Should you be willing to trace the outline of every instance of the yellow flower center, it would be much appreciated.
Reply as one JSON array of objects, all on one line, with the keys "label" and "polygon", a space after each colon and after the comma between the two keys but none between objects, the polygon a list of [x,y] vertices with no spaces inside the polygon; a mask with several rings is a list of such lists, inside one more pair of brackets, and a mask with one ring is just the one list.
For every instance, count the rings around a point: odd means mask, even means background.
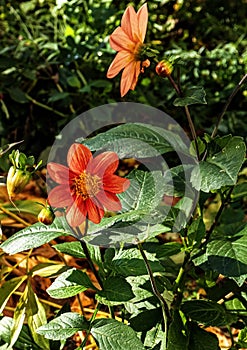
[{"label": "yellow flower center", "polygon": [[97,175],[93,175],[89,174],[85,171],[84,172],[80,174],[77,178],[74,179],[74,185],[75,195],[80,196],[85,200],[90,197],[93,197],[97,195],[101,188],[101,180]]}]

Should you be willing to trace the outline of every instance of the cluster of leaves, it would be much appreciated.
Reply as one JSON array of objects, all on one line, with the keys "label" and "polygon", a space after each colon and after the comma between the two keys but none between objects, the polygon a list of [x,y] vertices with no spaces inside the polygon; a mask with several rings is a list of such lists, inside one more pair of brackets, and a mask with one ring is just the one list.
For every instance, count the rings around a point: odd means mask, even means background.
[{"label": "cluster of leaves", "polygon": [[[60,299],[72,297],[88,289],[94,290],[96,299],[99,304],[114,308],[121,307],[123,323],[115,319],[99,319],[93,317],[90,321],[80,314],[61,309],[55,319],[46,324],[44,308],[28,283],[19,301],[12,321],[4,316],[0,324],[3,333],[2,340],[18,347],[19,338],[29,333],[37,347],[49,350],[51,345],[47,339],[57,343],[58,349],[63,346],[65,339],[80,331],[92,334],[101,350],[119,349],[188,349],[192,350],[207,349],[214,350],[219,349],[217,338],[204,330],[201,326],[230,326],[238,323],[242,329],[236,346],[242,347],[247,345],[246,290],[244,282],[247,277],[246,255],[247,233],[243,218],[244,214],[242,204],[247,192],[246,173],[242,173],[238,181],[238,175],[245,158],[246,149],[242,138],[232,135],[211,139],[207,134],[204,138],[208,155],[199,164],[201,179],[200,183],[192,170],[190,181],[195,189],[201,192],[199,202],[198,213],[193,221],[186,225],[186,219],[180,232],[180,240],[162,244],[157,237],[160,233],[172,231],[179,212],[186,210],[179,202],[164,215],[164,206],[160,208],[161,196],[165,194],[168,186],[157,189],[154,185],[161,175],[159,171],[145,171],[137,168],[128,175],[133,184],[127,191],[121,194],[123,209],[118,215],[103,219],[99,225],[90,224],[88,235],[84,238],[72,231],[63,217],[56,218],[53,224],[49,226],[37,223],[18,232],[5,241],[1,246],[5,253],[12,254],[37,247],[60,236],[73,235],[78,241],[58,244],[53,247],[58,251],[79,258],[90,257],[91,261],[98,266],[98,276],[101,288],[95,286],[84,271],[71,267],[49,264],[41,268],[33,268],[28,276],[20,277],[5,282],[1,290],[1,310],[3,309],[12,293],[24,282],[37,273],[46,276],[59,275],[47,290],[51,297]],[[102,147],[100,142],[115,144],[121,132],[123,137],[130,138],[134,133],[138,139],[145,139],[146,143],[159,151],[163,136],[157,137],[157,130],[153,126],[152,131],[143,123],[121,125],[84,141],[93,151]],[[204,213],[206,200],[211,197],[213,193],[217,194],[220,208],[213,222],[206,223]],[[192,278],[207,291],[208,299],[194,300],[193,295],[188,298],[182,296]],[[175,185],[174,195],[182,196],[181,190],[186,182],[181,175],[181,165],[170,168]],[[159,295],[163,296],[169,312],[166,316],[169,327],[168,335],[163,323],[162,312],[163,307],[158,296],[154,292],[152,283],[156,284]],[[224,275],[227,282],[224,286],[217,282],[220,275]],[[134,242],[136,239],[146,241],[140,250]],[[138,151],[139,158],[150,157],[144,150]],[[129,241],[129,246],[118,247],[121,236],[125,243]],[[98,244],[114,246],[101,251]],[[28,329],[22,327],[25,315],[28,322]],[[152,271],[153,282],[148,272],[146,260]],[[170,151],[163,141],[163,154]],[[231,292],[233,296],[228,300],[223,298]],[[161,214],[165,218],[160,224]],[[126,145],[126,155],[130,151]],[[217,218],[219,212],[223,215]]]},{"label": "cluster of leaves", "polygon": [[[194,151],[193,143],[189,151],[181,138],[168,130],[142,123],[126,123],[97,134],[88,139],[76,139],[94,151],[110,148],[121,157],[135,155],[140,163],[146,159],[155,163],[157,152],[168,161],[172,158],[171,165],[164,178],[165,167],[151,171],[141,166],[127,174],[132,183],[128,190],[119,195],[123,210],[114,216],[106,217],[97,225],[90,223],[86,237],[72,230],[63,216],[57,217],[49,227],[39,222],[17,232],[1,244],[2,254],[13,254],[36,248],[61,236],[73,236],[77,241],[56,244],[52,247],[60,253],[88,260],[99,284],[95,286],[86,272],[81,269],[51,262],[32,267],[25,275],[10,279],[8,268],[2,271],[3,284],[0,290],[0,313],[4,309],[10,297],[22,286],[22,291],[12,318],[3,315],[0,320],[0,349],[22,349],[29,346],[34,349],[62,349],[67,339],[80,330],[85,334],[85,344],[90,333],[101,350],[125,349],[174,350],[219,350],[218,339],[204,329],[209,326],[239,328],[238,340],[232,339],[232,350],[247,347],[247,296],[246,291],[247,265],[246,261],[247,229],[244,210],[247,192],[247,176],[245,167],[246,147],[242,137],[230,135],[212,137],[206,133],[197,140],[200,163],[184,165],[169,154],[175,149],[166,141],[175,139],[176,147],[188,160]],[[125,4],[106,0],[104,8],[98,1],[33,1],[3,3],[3,25],[8,43],[1,52],[2,135],[11,128],[18,128],[21,123],[32,130],[29,141],[38,136],[53,136],[74,116],[91,107],[117,99],[116,83],[105,80],[105,73],[111,53],[106,36],[113,31],[118,13],[125,9]],[[212,109],[222,102],[239,80],[246,65],[245,38],[243,34],[238,41],[231,29],[231,17],[236,24],[233,1],[224,2],[218,11],[210,2],[178,1],[153,1],[149,3],[151,32],[149,40],[159,37],[158,47],[168,47],[164,54],[173,58],[181,68],[180,81],[185,86],[184,95],[176,98],[163,80],[162,88],[157,78],[148,73],[131,96],[136,101],[162,107],[179,119],[180,108],[192,104],[195,114],[200,110],[200,119],[196,118],[197,125],[211,127],[204,118],[204,113],[211,119],[216,116]],[[53,298],[67,299],[89,289],[94,291],[98,305],[91,319],[64,307],[48,324],[45,307],[33,290],[31,281],[36,275],[55,279],[46,292]],[[109,308],[112,318],[97,318],[97,313],[102,305]],[[243,30],[244,19],[240,11],[235,29],[236,34]],[[234,120],[238,120],[246,105],[240,92],[240,103]],[[193,24],[199,19],[211,29],[206,34]],[[195,78],[206,89],[211,108],[205,106],[205,93],[203,87],[194,87]],[[170,206],[163,200],[167,196],[179,198],[177,204]],[[205,297],[196,301],[196,293],[201,287],[205,292]],[[167,231],[174,239],[168,242],[162,237]],[[224,123],[225,131],[236,131],[233,121],[232,128]],[[145,142],[148,147],[138,147],[136,140]],[[217,16],[223,17],[224,21],[217,21]],[[46,138],[40,149],[48,144]],[[207,17],[202,16],[206,7]],[[98,245],[108,247],[101,250]],[[126,139],[134,141],[129,145]],[[10,20],[18,26],[10,25]],[[224,32],[225,42],[221,41]]]},{"label": "cluster of leaves", "polygon": [[[119,23],[119,15],[125,8],[128,3],[105,0],[102,7],[102,1],[85,0],[61,1],[51,0],[47,1],[31,0],[27,1],[2,1],[0,6],[1,18],[0,35],[1,39],[0,80],[1,114],[0,132],[3,143],[25,139],[25,150],[31,150],[36,156],[48,146],[52,144],[55,136],[71,118],[92,107],[119,100],[118,87],[119,81],[105,80],[106,70],[114,54],[109,46],[108,37]],[[246,19],[241,5],[231,0],[218,2],[217,10],[210,0],[201,2],[202,1],[152,1],[148,3],[150,16],[149,29],[146,42],[151,44],[154,49],[159,49],[165,57],[172,57],[181,68],[181,81],[186,85],[193,85],[195,81],[201,83],[210,99],[211,103],[203,113],[198,109],[196,123],[201,130],[209,129],[223,102],[246,68]],[[141,84],[130,97],[134,101],[152,105],[162,108],[173,116],[179,117],[172,105],[174,93],[170,91],[168,83],[161,86],[158,77],[153,75],[152,65],[142,78]],[[228,117],[221,130],[245,136],[246,131],[245,123],[241,122],[246,106],[245,100],[238,97],[228,113]],[[135,7],[140,6],[140,2],[135,0]],[[184,121],[182,113],[179,121]]]}]

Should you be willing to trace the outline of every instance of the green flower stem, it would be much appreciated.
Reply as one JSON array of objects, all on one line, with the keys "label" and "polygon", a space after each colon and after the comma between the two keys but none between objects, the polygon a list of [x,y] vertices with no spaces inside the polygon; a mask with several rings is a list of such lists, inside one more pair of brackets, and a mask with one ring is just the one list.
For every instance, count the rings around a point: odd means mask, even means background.
[{"label": "green flower stem", "polygon": [[62,117],[67,117],[66,115],[46,105],[42,103],[37,101],[27,94],[25,94],[26,98],[32,102],[34,104],[42,108],[50,111]]},{"label": "green flower stem", "polygon": [[93,315],[92,316],[89,321],[90,323],[89,327],[86,332],[86,335],[82,343],[76,350],[83,349],[86,345],[88,338],[89,337],[92,326],[92,324],[95,319],[100,307],[100,304],[98,304],[94,311]]},{"label": "green flower stem", "polygon": [[209,240],[211,235],[215,228],[218,224],[218,222],[222,213],[224,209],[227,205],[229,203],[232,192],[234,188],[234,186],[233,185],[227,194],[225,198],[225,199],[222,200],[220,207],[216,215],[213,223],[207,233],[204,240],[203,245],[207,245],[206,244]]},{"label": "green flower stem", "polygon": [[218,118],[216,125],[211,135],[212,139],[216,135],[220,124],[231,102],[234,97],[239,90],[241,86],[247,78],[247,74],[245,74],[237,85],[233,90],[231,94],[226,102],[222,111]]},{"label": "green flower stem", "polygon": [[[90,255],[89,251],[85,242],[83,239],[81,239],[79,240],[84,253],[86,257],[88,263],[90,267],[90,268],[94,274],[101,288],[103,289],[103,283],[100,277],[96,268],[95,267]],[[88,220],[86,220],[86,225],[84,233],[84,237],[85,236],[88,228]],[[81,233],[78,227],[76,229],[77,233],[81,236]]]},{"label": "green flower stem", "polygon": [[[167,324],[171,319],[170,312],[167,304],[165,300],[158,290],[150,265],[142,246],[141,242],[138,242],[138,247],[142,256],[143,259],[148,273],[150,278],[152,289],[154,294],[159,300],[161,304],[163,317],[164,325],[164,329],[165,337],[167,340]],[[166,341],[165,339],[164,345],[164,349],[166,349]]]},{"label": "green flower stem", "polygon": [[[95,267],[90,255],[90,253],[84,240],[79,240],[82,248],[86,257],[90,267],[94,274],[101,288],[104,289],[103,281],[101,279],[96,268]],[[113,319],[115,318],[114,310],[112,306],[109,306],[109,310],[110,314]],[[86,220],[86,223],[84,232],[84,236],[86,235],[88,228],[88,220]],[[75,228],[80,237],[81,236],[81,232],[80,232],[79,228]]]},{"label": "green flower stem", "polygon": [[[185,112],[189,125],[192,137],[195,144],[195,148],[198,160],[200,156],[199,150],[196,133],[195,129],[190,113],[188,106],[186,106],[188,105],[184,106]],[[182,96],[182,92],[181,90],[174,80],[171,75],[168,75],[168,78],[176,92],[180,97]]]}]

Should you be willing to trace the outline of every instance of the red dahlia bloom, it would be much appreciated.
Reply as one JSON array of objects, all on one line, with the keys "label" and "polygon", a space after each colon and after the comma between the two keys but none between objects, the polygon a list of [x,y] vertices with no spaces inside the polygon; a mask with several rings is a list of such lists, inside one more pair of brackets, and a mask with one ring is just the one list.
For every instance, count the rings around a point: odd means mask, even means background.
[{"label": "red dahlia bloom", "polygon": [[129,187],[130,181],[113,174],[118,167],[119,161],[117,154],[113,152],[105,152],[100,154],[93,158],[91,151],[84,145],[74,143],[70,148],[68,152],[67,159],[68,167],[57,163],[50,162],[47,166],[48,175],[59,185],[54,188],[49,192],[48,199],[51,206],[59,208],[63,207],[67,207],[66,212],[66,218],[70,226],[74,227],[78,226],[84,222],[86,218],[95,223],[99,223],[104,215],[105,209],[112,211],[119,211],[121,208],[121,204],[116,194],[123,192]]}]

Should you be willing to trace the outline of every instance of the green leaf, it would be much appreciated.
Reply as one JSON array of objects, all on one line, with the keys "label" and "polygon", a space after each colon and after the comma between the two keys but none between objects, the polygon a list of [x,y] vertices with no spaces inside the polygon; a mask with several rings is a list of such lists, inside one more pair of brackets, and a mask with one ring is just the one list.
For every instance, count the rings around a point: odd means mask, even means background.
[{"label": "green leaf", "polygon": [[153,297],[153,293],[152,288],[150,283],[150,279],[149,275],[143,275],[139,276],[130,276],[126,277],[126,279],[129,283],[135,296],[134,300],[131,301],[131,302],[133,306],[133,303],[141,302],[145,299],[147,299]]},{"label": "green leaf", "polygon": [[49,341],[43,337],[44,336],[37,333],[37,329],[44,324],[48,323],[47,322],[46,316],[46,312],[43,305],[39,300],[35,293],[34,293],[30,284],[28,285],[27,306],[26,312],[27,316],[27,320],[30,331],[34,340],[36,344],[40,346],[40,348],[46,350],[50,350]]},{"label": "green leaf", "polygon": [[131,286],[124,278],[120,277],[108,277],[105,282],[103,291],[99,291],[96,295],[96,299],[101,303],[108,305],[117,305],[125,302],[130,300],[135,296],[132,291]]},{"label": "green leaf", "polygon": [[94,290],[98,290],[97,289],[92,283],[87,275],[87,274],[82,271],[75,268],[72,268],[65,272],[60,275],[52,284],[47,290],[48,293],[51,297],[56,298],[67,298],[75,295],[88,289],[89,288]]},{"label": "green leaf", "polygon": [[173,319],[169,327],[168,333],[168,337],[167,350],[190,350],[190,348],[188,348],[189,339],[188,335],[188,331],[178,310],[175,310],[173,314]]},{"label": "green leaf", "polygon": [[81,87],[81,83],[77,76],[73,75],[75,76],[71,76],[67,78],[67,82],[70,86],[75,88],[79,88]]},{"label": "green leaf", "polygon": [[[62,253],[70,255],[77,258],[86,258],[86,256],[79,241],[74,241],[72,242],[67,242],[54,245],[53,246],[56,250]],[[94,263],[98,265],[99,268],[102,268],[102,261],[100,247],[87,243],[87,248],[89,252],[91,258]],[[95,227],[97,226],[96,224]]]},{"label": "green leaf", "polygon": [[98,134],[90,139],[77,139],[77,142],[83,143],[93,151],[101,150],[101,149],[114,151],[118,154],[120,158],[127,157],[142,158],[153,157],[165,153],[173,151],[180,152],[183,154],[189,154],[188,146],[184,142],[178,133],[177,133],[147,124],[141,123],[126,123],[113,128],[103,133]]},{"label": "green leaf", "polygon": [[166,181],[161,171],[154,171],[150,172],[138,170],[133,170],[127,177],[130,181],[131,185],[126,191],[118,195],[122,205],[122,212],[133,210],[151,210],[157,207],[160,203],[164,195]]},{"label": "green leaf", "polygon": [[206,229],[202,217],[200,217],[195,220],[192,223],[189,227],[188,230],[188,236],[189,244],[192,246],[196,247],[200,245],[202,240],[206,233]]},{"label": "green leaf", "polygon": [[[30,200],[16,200],[18,201],[14,201],[15,207],[11,204],[7,203],[3,205],[2,206],[9,211],[15,213],[19,213],[19,212],[23,213],[27,213],[36,216],[38,215],[42,207],[40,204],[34,201]],[[3,213],[4,214],[0,214],[0,219],[7,215]]]},{"label": "green leaf", "polygon": [[232,278],[240,285],[244,282],[247,277],[247,263],[246,259],[247,249],[247,234],[238,238],[231,238],[223,237],[218,240],[213,240],[208,243],[206,252],[207,258],[211,268],[216,271],[230,278]]},{"label": "green leaf", "polygon": [[197,178],[198,176],[198,171],[196,174],[192,171],[191,179],[194,184],[198,190],[200,189],[205,192],[209,192],[213,190],[219,189],[225,186],[231,186],[236,184],[237,180],[238,173],[244,161],[246,152],[246,148],[242,138],[240,137],[231,137],[227,136],[218,140],[217,141],[217,145],[220,150],[218,149],[216,153],[207,157],[206,161],[199,162],[200,175],[201,177],[199,183]]},{"label": "green leaf", "polygon": [[10,297],[19,287],[27,278],[26,274],[25,276],[15,277],[9,280],[2,285],[0,289],[0,312],[1,314]]},{"label": "green leaf", "polygon": [[138,170],[134,170],[128,176],[131,181],[129,189],[118,196],[122,204],[122,213],[108,218],[104,218],[98,225],[90,223],[87,237],[84,238],[92,244],[103,245],[115,244],[120,242],[131,243],[137,238],[140,240],[144,240],[155,236],[161,233],[168,232],[170,228],[160,223],[165,219],[155,209],[161,201],[164,195],[165,181],[160,171],[149,172]]},{"label": "green leaf", "polygon": [[181,106],[181,107],[194,104],[207,104],[206,100],[205,98],[206,94],[203,87],[199,86],[194,86],[187,88],[184,93],[184,97],[179,97],[174,100],[174,103],[173,101],[174,106]]},{"label": "green leaf", "polygon": [[0,248],[2,248],[5,253],[12,254],[18,253],[28,249],[35,248],[52,240],[60,236],[72,235],[71,229],[63,217],[60,217],[55,219],[52,225],[47,226],[41,223],[37,223],[22,230],[18,232],[12,236],[3,243],[1,244]]},{"label": "green leaf", "polygon": [[17,304],[14,312],[12,325],[11,328],[11,341],[9,345],[9,347],[12,347],[16,342],[23,327],[24,321],[25,320],[27,296],[27,288],[25,288],[25,289],[19,300]]},{"label": "green leaf", "polygon": [[[24,350],[28,349],[37,350],[41,350],[41,348],[36,344],[35,343],[31,336],[29,329],[26,325],[23,325],[21,332],[14,346],[16,350]],[[9,317],[2,317],[0,320],[0,340],[4,341],[6,345],[7,344],[10,344],[11,338],[11,330],[13,323],[13,319]],[[7,348],[6,349],[6,350],[10,350],[12,349]]]},{"label": "green leaf", "polygon": [[67,92],[55,92],[57,93],[53,93],[51,97],[48,100],[48,102],[54,102],[68,98],[71,95]]},{"label": "green leaf", "polygon": [[58,275],[70,268],[69,267],[64,265],[65,264],[47,263],[42,263],[35,265],[30,271],[30,275],[35,276],[37,275],[43,277],[53,277]]},{"label": "green leaf", "polygon": [[159,307],[149,310],[144,310],[140,312],[135,316],[130,318],[129,320],[129,324],[135,331],[140,332],[147,331],[151,329],[156,326],[156,325],[162,318],[162,313],[161,308],[157,308]]},{"label": "green leaf", "polygon": [[228,316],[226,311],[223,306],[214,301],[206,300],[189,300],[191,301],[186,301],[182,304],[181,309],[185,315],[193,320],[203,324],[206,326],[224,326],[228,324]]},{"label": "green leaf", "polygon": [[[131,276],[135,276],[144,275],[148,274],[146,267],[140,252],[137,248],[131,248],[119,252],[115,255],[110,264],[109,268],[119,275],[126,277]],[[151,268],[153,272],[163,272],[164,268],[154,256],[152,253],[145,252]]]},{"label": "green leaf", "polygon": [[37,333],[38,333],[44,336],[45,338],[55,340],[62,340],[70,337],[79,331],[86,330],[88,329],[88,323],[84,317],[77,313],[67,312],[69,313],[65,313],[51,321],[47,324],[42,326],[37,329]]},{"label": "green leaf", "polygon": [[[154,217],[150,217],[150,212],[142,210],[131,210],[131,211],[108,218],[103,218],[99,224],[90,224],[87,236],[84,237],[84,240],[92,245],[119,245],[119,243],[127,243],[131,244],[135,243],[137,238],[140,240],[145,240],[153,237],[165,232],[170,231],[170,227],[168,227],[162,224],[156,224],[152,225],[146,222],[146,220],[157,221]],[[161,219],[159,216],[158,218],[160,221]]]},{"label": "green leaf", "polygon": [[166,243],[161,245],[157,248],[156,253],[156,257],[159,259],[163,259],[176,254],[180,253],[183,247],[184,246],[180,243],[176,242],[168,242]]},{"label": "green leaf", "polygon": [[245,183],[240,183],[235,186],[232,192],[231,197],[233,200],[237,200],[243,197],[246,197],[247,195],[247,182],[243,182]]},{"label": "green leaf", "polygon": [[216,335],[206,331],[201,328],[195,324],[194,323],[190,323],[189,329],[190,333],[189,345],[188,349],[191,350],[220,350],[219,344]]},{"label": "green leaf", "polygon": [[245,327],[245,328],[241,330],[238,336],[238,340],[237,344],[239,344],[241,348],[243,348],[247,347],[247,327]]},{"label": "green leaf", "polygon": [[244,316],[247,316],[247,312],[246,308],[242,302],[237,298],[233,298],[233,299],[228,300],[223,303],[228,311],[232,311],[233,313],[237,311],[239,315],[240,314]]},{"label": "green leaf", "polygon": [[81,243],[78,241],[73,241],[71,242],[67,242],[54,245],[53,246],[56,250],[64,254],[67,254],[77,258],[84,258],[86,257],[81,246]]},{"label": "green leaf", "polygon": [[139,350],[145,350],[145,347],[137,336],[134,330],[130,327],[124,324],[112,319],[101,319],[93,321],[91,332],[98,345],[101,350],[134,350],[132,349]]},{"label": "green leaf", "polygon": [[25,93],[19,88],[18,87],[14,87],[9,89],[8,90],[8,91],[10,95],[10,96],[15,102],[22,103],[27,103],[28,101],[28,100]]}]

